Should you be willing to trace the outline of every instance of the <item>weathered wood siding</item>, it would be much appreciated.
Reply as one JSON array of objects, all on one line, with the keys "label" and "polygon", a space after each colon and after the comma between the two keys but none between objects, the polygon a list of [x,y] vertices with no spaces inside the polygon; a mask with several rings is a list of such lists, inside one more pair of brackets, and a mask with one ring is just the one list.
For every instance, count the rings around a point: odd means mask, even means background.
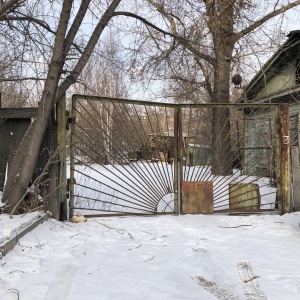
[{"label": "weathered wood siding", "polygon": [[295,80],[296,60],[296,59],[291,60],[291,61],[284,65],[282,69],[277,71],[278,73],[271,79],[267,82],[266,82],[264,86],[257,94],[253,99],[253,100],[257,100],[282,91],[286,90],[291,89],[296,86]]},{"label": "weathered wood siding", "polygon": [[[40,179],[39,185],[40,193],[43,198],[45,203],[44,210],[51,212],[54,218],[59,219],[60,215],[59,173],[59,165],[60,163],[58,157],[55,153],[57,146],[56,128],[54,111],[53,111],[50,118],[46,132],[41,145],[39,158],[38,158],[32,179],[32,183],[38,178]],[[31,123],[32,119],[36,116],[37,108],[24,109],[24,114],[22,114],[22,109],[7,108],[0,108],[0,115],[3,119],[0,119],[0,191],[3,191],[6,177],[9,171],[9,167],[16,152]],[[46,170],[44,170],[50,158],[52,162]],[[40,176],[42,172],[46,174],[42,177]]]}]

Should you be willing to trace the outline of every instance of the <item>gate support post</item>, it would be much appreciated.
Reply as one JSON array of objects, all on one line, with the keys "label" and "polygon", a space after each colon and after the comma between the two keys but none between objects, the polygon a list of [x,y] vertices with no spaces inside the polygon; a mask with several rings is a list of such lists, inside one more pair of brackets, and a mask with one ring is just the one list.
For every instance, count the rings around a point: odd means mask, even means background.
[{"label": "gate support post", "polygon": [[178,118],[178,164],[179,171],[178,182],[178,214],[181,214],[182,212],[182,188],[183,170],[183,159],[184,155],[183,142],[183,135],[182,116],[182,110],[180,106],[179,105]]},{"label": "gate support post", "polygon": [[69,214],[69,218],[73,218],[74,206],[74,188],[75,180],[74,176],[75,172],[75,144],[76,140],[75,135],[75,129],[76,109],[76,103],[77,99],[73,95],[72,100],[71,121],[71,129],[70,150],[70,174],[69,191],[70,203],[69,205],[70,209]]},{"label": "gate support post", "polygon": [[179,118],[179,108],[177,105],[174,109],[174,210],[175,214],[179,214],[179,180],[178,182],[179,176],[179,165],[178,140],[179,134],[178,136]]},{"label": "gate support post", "polygon": [[59,149],[60,171],[59,181],[60,193],[61,215],[61,220],[67,220],[67,212],[66,189],[66,184],[67,186],[66,177],[67,177],[66,172],[66,95],[64,94],[62,98],[58,100],[57,106],[57,110],[56,114],[57,118],[57,136]]},{"label": "gate support post", "polygon": [[280,104],[278,110],[277,114],[276,129],[277,163],[279,165],[277,168],[278,172],[277,177],[277,200],[279,207],[282,213],[289,213],[291,208],[290,201],[290,185],[291,181],[290,170],[290,163],[289,130],[289,104]]}]

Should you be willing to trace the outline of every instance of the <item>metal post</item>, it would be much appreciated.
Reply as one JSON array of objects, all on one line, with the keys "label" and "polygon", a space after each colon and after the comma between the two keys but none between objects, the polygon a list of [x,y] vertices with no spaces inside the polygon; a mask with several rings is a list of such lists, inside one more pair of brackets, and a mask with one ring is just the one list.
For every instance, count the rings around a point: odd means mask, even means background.
[{"label": "metal post", "polygon": [[279,204],[279,209],[282,213],[286,213],[290,212],[290,185],[291,181],[290,174],[290,163],[289,130],[289,104],[280,104],[278,110],[277,115],[276,130],[277,166],[277,201]]},{"label": "metal post", "polygon": [[176,107],[174,109],[174,212],[177,214],[179,214],[178,195],[178,182],[179,170],[178,143],[178,134],[179,114],[179,109],[180,108]]},{"label": "metal post", "polygon": [[180,106],[178,109],[178,163],[179,167],[178,182],[178,214],[180,214],[182,210],[182,201],[181,203],[182,196],[182,192],[181,185],[182,187],[183,168],[183,155],[184,157],[183,148],[183,141],[182,122],[182,110]]},{"label": "metal post", "polygon": [[66,94],[60,99],[57,104],[57,136],[59,149],[60,169],[60,177],[59,181],[60,191],[60,200],[62,204],[62,211],[61,215],[63,220],[67,220],[67,210],[66,191],[67,179],[66,181],[67,176],[66,172]]},{"label": "metal post", "polygon": [[70,193],[70,213],[69,217],[71,218],[73,217],[74,207],[74,195],[75,173],[75,145],[76,141],[75,130],[76,110],[76,99],[74,96],[72,100],[71,123],[71,129],[70,150],[70,187],[69,185]]}]

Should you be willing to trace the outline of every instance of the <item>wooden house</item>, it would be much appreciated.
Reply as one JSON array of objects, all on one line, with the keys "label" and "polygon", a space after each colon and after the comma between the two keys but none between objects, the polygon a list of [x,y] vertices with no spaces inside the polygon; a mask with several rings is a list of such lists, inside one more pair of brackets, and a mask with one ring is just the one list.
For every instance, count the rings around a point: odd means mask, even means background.
[{"label": "wooden house", "polygon": [[244,102],[253,103],[290,103],[290,146],[299,146],[299,139],[298,135],[299,131],[300,87],[300,30],[296,30],[291,32],[287,35],[288,39],[286,41],[270,59],[266,63],[258,73],[254,77],[247,86],[245,92]]},{"label": "wooden house", "polygon": [[[300,186],[299,157],[299,122],[300,100],[300,30],[296,30],[291,32],[287,35],[287,39],[283,44],[265,64],[253,78],[246,87],[243,102],[248,103],[289,103],[289,121],[290,129],[289,140],[291,148],[292,172],[292,176],[294,183],[294,192],[297,192],[295,187]],[[271,177],[274,170],[274,145],[275,129],[271,123],[271,115],[267,111],[261,112],[256,112],[255,118],[250,114],[245,116],[245,150],[244,157],[247,157],[244,162],[244,172],[250,174]],[[254,147],[258,149],[255,157],[248,155],[247,150]],[[247,160],[254,162],[248,164]],[[247,136],[252,136],[252,138],[247,138]],[[300,191],[297,197],[300,197]]]}]

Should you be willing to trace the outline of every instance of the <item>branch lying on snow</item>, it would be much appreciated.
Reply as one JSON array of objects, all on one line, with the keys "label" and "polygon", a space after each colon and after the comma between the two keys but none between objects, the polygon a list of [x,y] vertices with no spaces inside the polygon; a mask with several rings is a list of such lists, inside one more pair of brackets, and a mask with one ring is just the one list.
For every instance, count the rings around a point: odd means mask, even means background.
[{"label": "branch lying on snow", "polygon": [[30,210],[25,213],[21,216],[21,218],[27,214],[36,210],[42,209],[42,208],[44,205],[45,204],[41,205]]},{"label": "branch lying on snow", "polygon": [[145,261],[144,262],[144,263],[150,261],[154,259],[154,257],[153,257],[149,259]]},{"label": "branch lying on snow", "polygon": [[127,250],[134,250],[140,248],[142,244],[140,244],[140,245],[134,248],[130,248]]},{"label": "branch lying on snow", "polygon": [[11,293],[13,293],[17,295],[17,300],[21,299],[20,298],[19,295],[19,291],[17,289],[13,288],[7,290],[11,291]]},{"label": "branch lying on snow", "polygon": [[218,226],[216,227],[223,228],[231,228],[229,229],[234,228],[236,228],[248,226],[252,226],[252,224],[245,224],[245,225],[231,226],[226,227],[224,226]]},{"label": "branch lying on snow", "polygon": [[16,204],[13,209],[9,217],[10,218],[12,218],[12,216],[15,211],[19,206],[27,194],[30,190],[30,189],[36,185],[36,188],[34,189],[37,189],[39,184],[41,183],[41,179],[48,173],[47,171],[49,167],[53,162],[54,158],[58,157],[56,156],[63,150],[59,150],[59,148],[57,148],[49,158],[47,162],[40,175],[38,176],[37,177],[30,187],[29,187],[21,198]]},{"label": "branch lying on snow", "polygon": [[244,283],[247,283],[252,281],[258,278],[260,278],[260,276],[256,276],[258,275],[255,276],[248,280],[244,280]]},{"label": "branch lying on snow", "polygon": [[119,234],[121,230],[122,231],[128,234],[131,240],[135,240],[134,238],[130,233],[123,229],[119,229],[117,228],[111,227],[103,223],[100,223],[100,222],[96,220],[92,220],[92,221],[97,222],[97,223],[106,227],[110,229],[116,230]]},{"label": "branch lying on snow", "polygon": [[14,270],[8,273],[11,274],[14,272],[19,272],[26,273],[24,271],[20,270]]}]

